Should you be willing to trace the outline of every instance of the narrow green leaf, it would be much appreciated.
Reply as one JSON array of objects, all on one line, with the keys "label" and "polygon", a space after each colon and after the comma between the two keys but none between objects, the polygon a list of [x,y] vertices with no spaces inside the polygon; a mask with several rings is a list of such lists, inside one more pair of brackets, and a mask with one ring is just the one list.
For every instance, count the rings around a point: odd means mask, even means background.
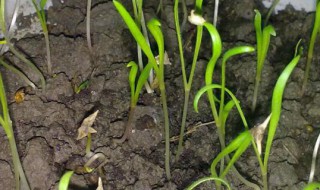
[{"label": "narrow green leaf", "polygon": [[40,6],[41,10],[44,10],[45,6],[47,2],[47,0],[41,0],[40,2]]},{"label": "narrow green leaf", "polygon": [[201,15],[202,13],[202,6],[203,0],[196,0],[195,5],[196,13]]},{"label": "narrow green leaf", "polygon": [[[156,41],[158,46],[159,56],[159,66],[160,70],[162,70],[164,62],[164,38],[160,26],[161,28],[161,24],[159,20],[155,19],[151,19],[147,24],[147,26],[150,32]],[[158,74],[157,68],[159,68],[155,65],[153,65],[157,76],[161,76],[159,72]],[[152,62],[151,62],[152,64],[154,63]]]},{"label": "narrow green leaf", "polygon": [[[194,99],[194,109],[197,113],[198,111],[198,104],[199,100],[203,94],[209,90],[216,89],[220,89],[223,87],[220,85],[216,84],[213,84],[205,86],[198,91]],[[230,96],[234,102],[236,107],[237,107],[238,112],[241,118],[245,128],[246,129],[248,130],[248,125],[243,112],[239,103],[239,101],[235,96],[229,89],[225,88],[225,90]]]},{"label": "narrow green leaf", "polygon": [[[217,165],[220,161],[223,158],[227,155],[233,152],[234,151],[239,150],[241,151],[237,152],[232,159],[231,161],[230,159],[231,166],[237,160],[246,148],[250,145],[252,137],[250,131],[246,131],[241,133],[233,140],[231,142],[228,146],[223,149],[213,161],[211,165],[211,169],[210,169],[212,177],[218,177],[215,169]],[[224,178],[223,176],[220,177]]]},{"label": "narrow green leaf", "polygon": [[224,54],[222,62],[225,62],[231,57],[239,54],[248,53],[255,51],[255,49],[251,46],[238,46],[240,47],[236,47],[229,50]]},{"label": "narrow green leaf", "polygon": [[2,118],[0,115],[1,119],[1,124],[5,131],[8,138],[11,138],[13,136],[13,132],[9,125],[7,125],[10,120],[8,109],[7,100],[5,92],[5,90],[1,73],[0,74],[0,99],[2,110]]},{"label": "narrow green leaf", "polygon": [[262,37],[261,20],[261,15],[259,11],[259,10],[256,9],[254,10],[256,14],[254,20],[254,25],[256,32],[257,49],[257,54],[258,56],[256,57],[260,57],[259,53],[261,52],[262,48]]},{"label": "narrow green leaf", "polygon": [[262,39],[261,52],[259,52],[259,56],[261,57],[257,58],[260,60],[257,63],[257,72],[260,73],[262,72],[262,70],[267,54],[269,48],[270,40],[270,35],[275,36],[276,36],[276,33],[273,27],[274,26],[269,25],[263,29],[262,35]]},{"label": "narrow green leaf", "polygon": [[123,5],[116,0],[113,0],[114,5],[121,16],[128,27],[131,33],[137,42],[140,46],[143,51],[146,55],[148,57],[149,61],[151,61],[155,59],[154,56],[143,35],[133,19]]},{"label": "narrow green leaf", "polygon": [[302,89],[302,94],[303,94],[306,88],[307,83],[308,81],[310,69],[313,57],[314,47],[315,43],[318,33],[320,30],[320,1],[317,2],[317,3],[315,19],[313,28],[309,44],[308,50],[306,67],[305,69],[303,82]]},{"label": "narrow green leaf", "polygon": [[221,54],[222,49],[222,45],[220,36],[218,32],[214,26],[211,23],[205,22],[204,27],[206,27],[210,35],[212,44],[212,56],[207,65],[205,77],[206,85],[208,85],[212,83],[212,77],[216,63]]},{"label": "narrow green leaf", "polygon": [[252,141],[252,136],[250,132],[248,130],[246,134],[247,136],[239,147],[233,155],[231,159],[228,163],[228,164],[221,175],[222,178],[226,178],[225,177],[228,173],[231,167],[235,165],[234,164],[240,157],[243,153],[243,152],[247,150]]},{"label": "narrow green leaf", "polygon": [[1,0],[0,3],[0,27],[2,32],[5,37],[6,35],[7,30],[6,32],[6,27],[5,14],[4,16],[5,12],[5,0]]},{"label": "narrow green leaf", "polygon": [[141,73],[138,80],[135,92],[134,99],[134,103],[136,106],[140,93],[140,92],[143,86],[147,80],[149,76],[150,71],[152,68],[153,67],[152,64],[148,63],[144,68]]},{"label": "narrow green leaf", "polygon": [[310,183],[306,186],[305,186],[303,190],[319,190],[320,188],[320,183],[318,182],[319,183],[315,182],[311,182],[313,183]]},{"label": "narrow green leaf", "polygon": [[72,171],[67,171],[62,177],[60,180],[59,185],[59,190],[68,190],[68,186],[71,178],[74,172]]},{"label": "narrow green leaf", "polygon": [[133,61],[129,62],[127,65],[127,67],[131,67],[131,69],[129,75],[129,83],[131,91],[131,99],[134,99],[135,89],[135,82],[137,75],[138,69],[138,65]]},{"label": "narrow green leaf", "polygon": [[266,148],[264,160],[264,164],[267,168],[268,159],[270,154],[270,151],[274,137],[278,124],[280,118],[282,103],[283,93],[287,82],[293,70],[296,66],[299,61],[301,55],[297,55],[299,56],[294,57],[292,61],[288,64],[278,79],[273,92],[271,110],[272,114],[269,125],[269,129],[268,134]]},{"label": "narrow green leaf", "polygon": [[222,118],[222,123],[226,123],[226,121],[230,112],[235,105],[235,102],[232,100],[230,100],[224,107],[222,114],[220,117]]},{"label": "narrow green leaf", "polygon": [[222,62],[221,75],[221,86],[220,103],[219,116],[221,117],[223,113],[222,114],[224,106],[225,90],[226,76],[225,78],[226,68],[226,63],[229,58],[236,55],[240,54],[253,52],[255,50],[253,47],[249,46],[239,46],[241,47],[236,47],[229,50],[224,54]]}]

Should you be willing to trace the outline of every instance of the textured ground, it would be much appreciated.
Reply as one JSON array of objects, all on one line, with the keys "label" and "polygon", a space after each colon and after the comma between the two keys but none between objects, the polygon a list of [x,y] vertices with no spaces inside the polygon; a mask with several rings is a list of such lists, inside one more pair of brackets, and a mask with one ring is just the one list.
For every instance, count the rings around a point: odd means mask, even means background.
[{"label": "textured ground", "polygon": [[[214,124],[201,127],[186,137],[184,151],[179,162],[171,160],[172,181],[168,182],[165,177],[164,164],[163,121],[159,92],[152,94],[143,93],[140,99],[135,120],[135,131],[129,141],[122,144],[114,144],[111,140],[121,136],[124,130],[123,126],[127,119],[130,99],[130,91],[127,80],[129,74],[125,64],[136,59],[136,44],[110,1],[93,0],[92,17],[92,34],[95,56],[91,60],[87,46],[85,26],[86,1],[79,0],[61,2],[55,0],[48,13],[53,69],[56,76],[51,78],[47,75],[47,88],[45,92],[38,90],[28,91],[24,102],[18,104],[13,101],[14,93],[25,84],[17,76],[1,68],[3,74],[19,151],[27,177],[33,189],[55,189],[62,174],[67,170],[74,169],[85,162],[85,139],[77,141],[77,130],[85,118],[96,110],[100,111],[93,127],[99,132],[93,135],[93,151],[105,154],[109,161],[104,167],[105,174],[104,179],[105,189],[146,189],[166,190],[183,189],[196,179],[207,175],[212,160],[219,152],[219,141]],[[298,94],[302,83],[306,52],[290,79],[285,92],[281,119],[270,158],[269,171],[270,189],[300,189],[305,185],[308,178],[313,145],[319,132],[320,116],[320,87],[319,66],[320,54],[315,50],[314,60],[311,70],[311,75],[306,95],[302,97]],[[314,15],[295,11],[289,8],[270,19],[277,32],[277,37],[272,38],[266,63],[264,68],[258,107],[255,113],[250,113],[256,59],[254,54],[232,59],[227,67],[227,85],[236,95],[240,101],[251,127],[260,122],[269,114],[272,91],[277,78],[283,69],[292,59],[295,45],[299,38],[303,37],[303,45],[307,50]],[[224,50],[237,45],[255,45],[255,32],[253,26],[254,8],[261,9],[264,16],[267,11],[257,2],[246,0],[223,0],[220,7],[218,26],[223,42]],[[178,135],[181,120],[183,97],[183,86],[173,19],[173,6],[171,1],[166,1],[161,16],[166,45],[172,65],[166,67],[166,79],[171,131],[171,136]],[[42,35],[31,35],[16,42],[16,46],[21,50],[46,74],[45,43]],[[14,185],[13,174],[10,169],[12,165],[9,146],[3,130],[0,130],[0,184],[5,189],[12,190]],[[208,35],[205,33],[199,61],[197,66],[191,98],[203,84],[204,69],[211,55],[211,45],[208,41]],[[258,164],[251,148],[237,163],[237,167],[248,179],[261,183]],[[200,104],[201,109],[199,114],[194,112],[190,103],[187,124],[190,128],[196,124],[212,121],[207,102],[203,99]],[[98,173],[72,176],[72,189],[95,189]],[[227,126],[227,137],[228,141],[241,131],[240,121],[236,113],[231,113]],[[33,81],[38,81],[37,76],[8,52],[6,58],[23,69]],[[157,1],[145,1],[146,18],[156,16]],[[73,85],[86,80],[90,81],[89,87],[78,94],[73,93]],[[204,1],[205,18],[212,20],[213,1]],[[230,180],[235,189],[249,189],[230,176]],[[193,26],[188,25],[184,34],[186,40],[194,30]],[[171,147],[172,159],[177,147],[177,142],[172,142]],[[212,184],[207,184],[201,189],[213,189]],[[214,79],[219,81],[219,65]],[[122,1],[127,7],[131,7],[131,1]],[[192,2],[188,1],[188,10],[193,8]],[[314,180],[320,180],[319,169]],[[189,64],[193,56],[187,56]],[[312,126],[312,131],[308,130],[307,125]],[[319,39],[315,48],[319,48]]]}]

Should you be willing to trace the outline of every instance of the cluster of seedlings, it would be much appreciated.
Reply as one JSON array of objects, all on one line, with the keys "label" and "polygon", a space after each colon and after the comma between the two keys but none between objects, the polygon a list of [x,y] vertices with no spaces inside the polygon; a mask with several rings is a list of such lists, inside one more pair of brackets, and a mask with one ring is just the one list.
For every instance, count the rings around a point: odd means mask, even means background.
[{"label": "cluster of seedlings", "polygon": [[[268,189],[268,162],[272,145],[277,128],[280,119],[283,95],[286,84],[291,74],[302,56],[302,49],[299,41],[296,46],[294,56],[278,78],[273,93],[270,114],[263,123],[250,129],[247,123],[245,115],[237,98],[226,86],[226,67],[229,59],[234,56],[256,52],[257,62],[254,91],[252,99],[252,112],[255,111],[259,94],[259,89],[263,67],[268,52],[270,37],[277,35],[272,25],[267,25],[269,15],[263,24],[260,12],[255,9],[254,27],[256,31],[256,42],[254,46],[246,45],[234,47],[222,53],[222,41],[216,26],[219,1],[215,0],[215,14],[213,23],[206,21],[202,16],[202,0],[196,0],[194,9],[188,17],[185,0],[174,0],[174,17],[184,88],[184,102],[178,147],[175,153],[175,161],[179,161],[183,148],[183,142],[185,135],[185,128],[188,115],[188,104],[190,100],[190,93],[201,46],[202,37],[204,32],[209,32],[212,48],[211,57],[207,64],[204,78],[205,84],[196,94],[194,100],[194,110],[198,113],[198,104],[201,97],[205,94],[209,102],[212,116],[216,126],[221,147],[221,151],[212,162],[210,169],[211,175],[195,181],[186,189],[190,190],[207,181],[214,181],[217,189],[221,189],[223,184],[229,190],[231,187],[226,177],[229,173],[233,173],[246,185],[254,189]],[[113,0],[113,4],[127,26],[137,44],[137,53],[138,63],[131,61],[126,65],[130,69],[129,76],[130,96],[131,96],[129,116],[125,126],[125,131],[122,137],[113,141],[117,143],[123,143],[129,138],[132,131],[133,119],[139,98],[144,86],[148,93],[152,93],[154,89],[159,87],[163,109],[165,138],[165,170],[167,179],[171,180],[170,163],[170,131],[164,71],[168,58],[165,49],[165,42],[160,20],[154,18],[146,22],[143,11],[143,0],[132,0],[134,16],[133,18],[125,7],[117,0]],[[78,132],[78,140],[87,137],[85,152],[87,163],[77,171],[67,171],[60,180],[59,189],[64,190],[68,188],[69,181],[74,172],[81,173],[89,173],[102,168],[108,161],[104,154],[99,152],[91,152],[91,134],[97,132],[92,126],[98,113],[97,111],[85,118]],[[28,182],[21,165],[15,141],[7,103],[3,81],[0,74],[0,99],[2,110],[0,122],[8,138],[12,153],[16,185],[17,190],[21,188],[30,189]],[[240,174],[234,165],[241,155],[252,146],[261,170],[262,186],[249,181]],[[3,36],[1,43],[7,46],[12,53],[24,62],[38,74],[41,80],[41,89],[45,90],[46,86],[45,77],[37,67],[23,55],[15,49],[11,41],[10,27],[6,27],[5,8],[5,0],[1,0],[0,6],[0,24]],[[184,45],[181,31],[185,28],[187,21],[196,26],[196,39],[191,66],[191,70],[187,73],[184,51]],[[44,34],[46,44],[48,73],[51,78],[54,74],[52,69],[48,31],[46,23],[46,15],[44,10],[47,0],[38,1],[32,0]],[[240,116],[245,130],[227,144],[226,139],[226,124],[230,111],[235,107]],[[307,84],[310,67],[312,60],[314,45],[320,24],[320,2],[317,1],[316,16],[309,46],[304,80],[302,85],[301,94],[303,94]],[[320,183],[313,182],[317,152],[320,144],[320,135],[315,145],[309,181],[306,190],[320,188]],[[4,58],[0,58],[0,64],[18,75],[32,88],[38,87],[20,70],[8,63]],[[89,52],[93,57],[90,28],[91,0],[87,0],[87,39]],[[213,77],[217,63],[221,61],[221,82],[214,82]],[[87,87],[89,81],[85,81],[74,88],[75,94]],[[150,48],[149,35],[153,37],[157,45],[154,50]],[[159,1],[158,12],[162,11],[163,1]],[[104,189],[100,178],[97,190]],[[262,147],[264,135],[267,138],[265,148]],[[276,0],[269,12],[270,13],[279,1]],[[182,5],[183,14],[179,14],[179,5]],[[94,161],[100,162],[96,167],[91,166]],[[180,25],[180,15],[183,19]]]}]

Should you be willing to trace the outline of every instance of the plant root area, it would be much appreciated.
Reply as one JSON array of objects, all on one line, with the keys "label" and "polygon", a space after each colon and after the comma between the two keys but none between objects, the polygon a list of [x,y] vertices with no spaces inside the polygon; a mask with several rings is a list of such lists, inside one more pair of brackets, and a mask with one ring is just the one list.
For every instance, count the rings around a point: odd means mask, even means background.
[{"label": "plant root area", "polygon": [[[157,15],[158,0],[145,1],[144,10],[146,20],[156,16],[161,20],[167,51],[172,64],[165,66],[165,77],[170,120],[171,154],[171,181],[166,180],[164,165],[164,122],[159,89],[150,95],[144,90],[140,97],[133,122],[133,130],[129,140],[117,145],[113,140],[122,136],[129,113],[130,93],[127,63],[133,60],[137,61],[137,49],[136,43],[113,5],[112,1],[104,0],[93,0],[91,18],[91,32],[93,48],[93,56],[89,52],[86,39],[86,1],[82,0],[55,1],[47,13],[50,43],[54,76],[49,76],[47,72],[45,42],[42,34],[27,36],[15,42],[15,46],[39,67],[46,77],[47,85],[45,91],[29,89],[21,78],[4,68],[0,69],[3,74],[10,112],[20,157],[32,190],[42,190],[57,189],[60,177],[68,170],[78,171],[71,179],[70,189],[96,189],[99,175],[102,179],[105,189],[120,190],[169,190],[184,189],[197,179],[209,175],[210,164],[220,151],[220,145],[215,124],[204,124],[213,121],[206,95],[200,101],[198,114],[193,109],[193,96],[204,84],[205,69],[212,52],[210,39],[205,29],[191,93],[186,128],[189,132],[184,139],[184,147],[180,160],[174,160],[178,142],[174,138],[179,135],[184,98],[184,94],[180,62],[175,30],[172,1],[164,1],[163,10]],[[269,21],[275,28],[277,36],[271,38],[269,52],[263,69],[257,108],[253,114],[250,109],[253,93],[256,59],[256,54],[245,55],[230,59],[227,65],[226,86],[237,96],[251,128],[260,123],[270,114],[272,93],[276,81],[283,69],[292,60],[296,43],[301,37],[304,53],[297,67],[290,78],[285,90],[280,121],[276,134],[269,161],[268,176],[270,189],[300,190],[308,183],[313,147],[320,130],[320,68],[319,39],[317,40],[306,93],[302,97],[300,93],[306,60],[306,56],[315,14],[296,11],[290,6],[284,11],[280,11],[278,15],[272,15]],[[261,5],[260,1],[242,0],[224,0],[220,2],[217,27],[223,42],[223,51],[239,45],[255,45],[256,41],[253,23],[255,9],[260,9],[264,19],[268,10]],[[89,160],[85,156],[86,138],[76,141],[78,129],[83,120],[97,110],[100,110],[92,128],[98,131],[92,135],[92,152],[105,154],[106,162],[101,169],[88,174],[76,170]],[[0,185],[2,190],[13,190],[15,186],[12,159],[8,141],[2,128],[0,134]],[[251,146],[236,163],[236,167],[245,178],[262,186],[260,168]],[[188,23],[183,31],[183,38],[186,43],[185,51],[187,70],[191,67],[196,28]],[[234,109],[230,114],[226,128],[226,140],[227,144],[244,129],[238,114]],[[28,67],[9,52],[4,57],[25,72],[30,79],[40,86],[39,77]],[[204,19],[213,20],[214,1],[204,1]],[[250,188],[242,184],[231,172],[227,177],[233,189],[245,190]],[[20,88],[25,88],[24,102],[17,103],[14,99],[15,94]],[[89,80],[89,86],[76,94],[73,87]],[[220,63],[214,73],[214,82],[220,83]],[[215,189],[214,183],[207,182],[197,189]],[[126,0],[121,2],[132,12],[132,1]],[[320,170],[316,170],[314,181],[320,181]],[[187,1],[188,13],[194,6],[192,1]],[[20,19],[21,27],[28,25],[26,20]],[[152,38],[151,43],[152,47],[156,47]]]}]

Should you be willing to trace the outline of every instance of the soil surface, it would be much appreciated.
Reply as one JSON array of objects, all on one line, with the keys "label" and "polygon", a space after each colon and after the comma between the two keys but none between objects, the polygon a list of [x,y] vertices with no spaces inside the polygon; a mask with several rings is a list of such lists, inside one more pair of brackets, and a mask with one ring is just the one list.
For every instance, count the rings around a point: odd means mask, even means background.
[{"label": "soil surface", "polygon": [[[70,189],[95,189],[99,175],[102,177],[105,189],[124,190],[168,190],[183,189],[201,177],[209,175],[210,164],[220,151],[220,146],[215,124],[200,126],[193,132],[185,137],[185,146],[180,160],[175,162],[174,157],[177,147],[177,140],[171,143],[171,164],[172,178],[170,182],[166,180],[164,166],[164,137],[163,116],[159,90],[152,94],[143,93],[140,97],[134,120],[134,130],[130,139],[122,144],[114,144],[113,140],[122,136],[128,116],[130,101],[130,93],[127,63],[132,60],[137,60],[136,43],[114,7],[112,1],[102,0],[93,0],[91,26],[94,54],[91,58],[87,47],[85,21],[86,17],[86,0],[74,0],[70,1],[53,1],[53,6],[47,12],[54,77],[47,76],[45,44],[43,35],[29,35],[14,44],[43,71],[47,80],[47,90],[26,90],[25,100],[20,103],[13,102],[15,92],[26,85],[18,76],[2,68],[5,85],[18,148],[25,172],[33,190],[57,189],[58,181],[66,170],[76,170],[88,160],[85,156],[86,138],[76,141],[78,129],[84,119],[95,111],[100,110],[93,126],[98,132],[92,135],[92,152],[103,153],[107,160],[100,173],[96,171],[89,174],[78,173],[72,177]],[[314,143],[320,131],[320,85],[319,46],[319,38],[317,42],[310,77],[305,95],[301,98],[300,93],[306,59],[306,54],[314,18],[314,13],[298,12],[289,7],[277,15],[272,15],[269,22],[276,28],[277,36],[271,38],[270,47],[264,68],[257,110],[252,114],[250,109],[253,92],[256,60],[256,54],[239,56],[230,60],[227,67],[227,86],[238,98],[251,127],[262,121],[269,115],[273,88],[279,75],[292,58],[296,42],[301,38],[305,51],[298,65],[289,80],[284,95],[281,117],[271,153],[268,172],[270,189],[302,189],[308,180]],[[238,45],[255,45],[255,31],[253,25],[254,9],[259,9],[264,17],[268,11],[258,1],[244,0],[221,0],[217,27],[223,42],[223,51]],[[170,119],[170,137],[179,135],[184,95],[181,71],[173,17],[173,1],[164,1],[163,12],[159,15],[165,35],[166,49],[172,64],[165,67],[165,76]],[[211,43],[205,30],[191,94],[187,123],[187,129],[213,120],[205,97],[200,100],[200,112],[196,113],[191,106],[194,95],[204,84],[204,72],[211,55]],[[9,145],[4,131],[0,129],[0,183],[3,190],[14,190],[14,178],[12,161]],[[251,147],[235,165],[248,180],[261,184],[260,168]],[[227,121],[227,143],[244,129],[238,115],[234,110]],[[39,81],[38,76],[10,53],[5,53],[6,59],[24,71],[32,81]],[[145,1],[144,9],[147,20],[157,15],[158,0]],[[204,17],[212,21],[214,1],[204,1]],[[234,176],[230,175],[228,179],[234,189],[250,189],[238,181]],[[74,93],[73,87],[88,79],[90,85],[78,94]],[[186,40],[195,32],[195,27],[188,24],[182,34]],[[191,68],[192,50],[186,48],[187,68]],[[218,65],[214,77],[215,81],[220,82],[220,65]],[[198,189],[214,189],[214,183],[206,183]],[[120,1],[131,11],[131,0]],[[187,1],[188,12],[194,7],[193,1]],[[316,170],[315,181],[320,181],[320,170]],[[191,49],[195,40],[195,34],[191,39]]]}]

